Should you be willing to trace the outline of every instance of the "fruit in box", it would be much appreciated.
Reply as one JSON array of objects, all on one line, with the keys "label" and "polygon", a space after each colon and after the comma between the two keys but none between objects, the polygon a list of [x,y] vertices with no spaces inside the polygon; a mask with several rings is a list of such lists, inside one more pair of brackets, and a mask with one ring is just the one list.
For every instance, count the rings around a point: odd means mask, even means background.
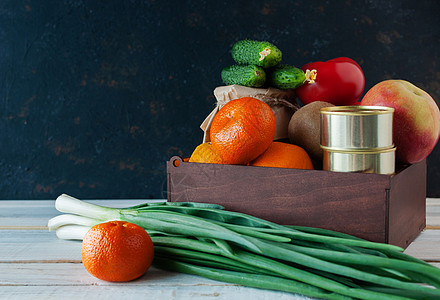
[{"label": "fruit in box", "polygon": [[309,156],[306,151],[299,146],[287,143],[277,142],[273,142],[266,151],[254,160],[250,162],[251,167],[252,166],[270,167],[281,168],[308,169],[311,170],[313,169],[313,165],[311,160]]},{"label": "fruit in box", "polygon": [[188,161],[190,162],[201,163],[211,163],[222,164],[224,163],[222,159],[218,153],[214,150],[211,143],[207,142],[203,143],[196,147]]},{"label": "fruit in box", "polygon": [[224,105],[230,101],[244,97],[249,97],[256,98],[264,102],[270,106],[275,116],[276,126],[274,140],[286,139],[288,137],[287,130],[287,126],[292,115],[298,108],[298,106],[295,102],[296,97],[294,90],[280,90],[272,87],[266,88],[256,88],[237,85],[229,85],[216,87],[213,92],[217,102],[215,107],[202,123],[200,127],[204,132],[203,142],[210,142],[210,129],[213,119],[217,113]]},{"label": "fruit in box", "polygon": [[275,117],[270,107],[263,102],[257,99],[249,97],[244,97],[229,102],[216,114],[212,122],[210,130],[210,136],[212,148],[221,158],[224,163],[229,164],[246,164],[258,157],[269,147],[273,140],[275,132]]},{"label": "fruit in box", "polygon": [[397,148],[396,153],[397,159],[402,163],[412,164],[420,161],[424,159],[431,153],[439,138],[440,134],[440,112],[436,103],[429,94],[407,81],[401,80],[385,80],[372,87],[366,94],[362,100],[360,105],[366,105],[387,106],[395,109],[393,120],[393,141]]},{"label": "fruit in box", "polygon": [[312,158],[316,160],[321,161],[323,157],[323,151],[320,146],[320,108],[335,106],[331,103],[320,101],[316,101],[302,107],[293,114],[288,126],[288,133],[290,142],[305,149]]}]

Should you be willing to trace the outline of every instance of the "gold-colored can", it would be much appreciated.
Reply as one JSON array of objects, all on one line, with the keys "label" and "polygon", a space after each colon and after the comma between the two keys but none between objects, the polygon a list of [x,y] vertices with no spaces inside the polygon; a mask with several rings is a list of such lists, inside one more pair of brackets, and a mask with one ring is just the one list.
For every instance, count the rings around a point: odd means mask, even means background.
[{"label": "gold-colored can", "polygon": [[328,171],[343,172],[373,173],[378,174],[391,174],[395,173],[395,147],[386,149],[369,151],[367,150],[347,151],[330,149],[322,146],[323,150],[323,169]]},{"label": "gold-colored can", "polygon": [[392,133],[394,108],[379,106],[335,106],[320,109],[321,117],[321,145],[334,150],[338,149],[343,150],[378,150],[392,148],[393,144]]}]

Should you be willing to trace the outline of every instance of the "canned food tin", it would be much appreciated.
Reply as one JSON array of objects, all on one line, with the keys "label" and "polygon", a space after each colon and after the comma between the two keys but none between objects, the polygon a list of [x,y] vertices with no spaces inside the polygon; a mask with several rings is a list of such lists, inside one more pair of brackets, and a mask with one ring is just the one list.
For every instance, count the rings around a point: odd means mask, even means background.
[{"label": "canned food tin", "polygon": [[394,108],[380,106],[335,106],[320,109],[321,117],[321,145],[328,148],[344,150],[353,150],[357,149],[364,150],[371,150],[389,148],[393,148],[392,132]]},{"label": "canned food tin", "polygon": [[330,149],[323,147],[323,169],[328,171],[343,172],[373,173],[380,174],[393,174],[395,171],[395,147],[376,151],[363,151],[359,150],[355,151],[343,151]]}]

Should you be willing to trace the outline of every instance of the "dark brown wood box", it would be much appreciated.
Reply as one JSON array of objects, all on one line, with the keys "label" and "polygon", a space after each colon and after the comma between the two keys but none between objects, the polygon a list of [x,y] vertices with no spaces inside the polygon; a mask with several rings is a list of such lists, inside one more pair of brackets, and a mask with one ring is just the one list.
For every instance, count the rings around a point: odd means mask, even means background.
[{"label": "dark brown wood box", "polygon": [[406,248],[426,226],[426,161],[408,166],[391,175],[356,173],[341,173],[318,170],[305,170],[195,163],[184,162],[180,157],[172,157],[167,163],[168,189],[168,202],[188,201],[220,204],[229,210],[245,213],[281,224],[317,227],[343,232],[372,241],[394,244]]}]

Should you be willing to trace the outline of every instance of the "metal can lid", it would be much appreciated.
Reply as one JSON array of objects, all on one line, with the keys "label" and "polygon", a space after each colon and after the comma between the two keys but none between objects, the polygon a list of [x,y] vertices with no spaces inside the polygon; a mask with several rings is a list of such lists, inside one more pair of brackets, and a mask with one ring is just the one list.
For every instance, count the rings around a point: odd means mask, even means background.
[{"label": "metal can lid", "polygon": [[383,106],[369,106],[354,105],[350,106],[337,106],[321,108],[320,111],[321,114],[342,115],[371,115],[388,114],[394,112],[394,108]]},{"label": "metal can lid", "polygon": [[355,149],[349,149],[333,148],[320,145],[320,147],[324,150],[328,152],[333,152],[349,154],[377,154],[381,153],[394,152],[396,151],[396,148],[393,144],[391,147],[383,148],[375,148]]}]

